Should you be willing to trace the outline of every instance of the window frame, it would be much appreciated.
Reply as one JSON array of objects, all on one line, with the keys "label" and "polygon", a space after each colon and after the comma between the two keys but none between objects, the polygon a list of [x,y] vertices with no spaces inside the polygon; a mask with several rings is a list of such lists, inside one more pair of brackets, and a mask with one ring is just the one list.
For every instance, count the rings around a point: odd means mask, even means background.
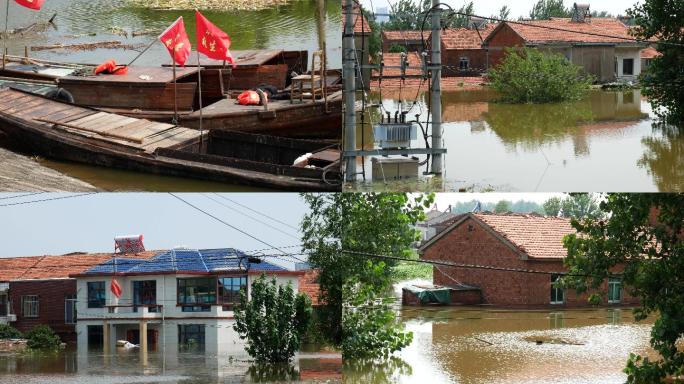
[{"label": "window frame", "polygon": [[[182,352],[206,352],[206,328],[205,324],[178,324],[178,350]],[[188,332],[187,328],[192,327],[197,327],[197,332],[190,332],[190,334],[196,334],[200,340],[202,341],[198,343],[198,350],[191,350],[184,339],[187,339]]]},{"label": "window frame", "polygon": [[[608,280],[608,292],[607,297],[609,305],[610,304],[618,304],[622,302],[622,282],[620,278],[614,277],[610,277]],[[611,295],[613,292],[611,288],[611,286],[617,286],[618,299],[617,300],[613,298],[611,300]]]},{"label": "window frame", "polygon": [[9,295],[5,292],[0,292],[0,297],[4,297],[4,300],[0,300],[0,317],[4,317],[8,316],[10,312],[9,307]]},{"label": "window frame", "polygon": [[[76,324],[77,318],[77,295],[73,294],[65,295],[64,320],[65,324]],[[69,303],[71,303],[72,320],[73,321],[69,322]]]},{"label": "window frame", "polygon": [[[217,290],[217,280],[216,276],[210,276],[206,277],[200,277],[178,278],[176,280],[176,292],[177,306],[181,306],[183,312],[206,312],[211,310],[211,306],[217,304],[218,293]],[[192,280],[210,280],[208,285],[206,287],[213,290],[213,301],[200,301],[196,300],[192,302],[186,300],[191,296],[186,294],[186,290],[188,287],[186,283]],[[181,294],[185,298],[181,302]],[[208,295],[211,299],[211,290]],[[197,297],[199,295],[196,293],[193,297]],[[196,288],[199,285],[195,285]]]},{"label": "window frame", "polygon": [[[223,305],[223,310],[231,310],[235,305],[239,303],[240,299],[240,292],[244,289],[248,295],[249,289],[249,282],[248,277],[245,273],[241,275],[230,275],[218,276],[217,281],[217,299],[220,304]],[[241,287],[236,291],[232,289],[229,291],[234,292],[230,295],[225,295],[224,292],[225,290],[224,279],[239,279],[238,287]],[[235,297],[231,297],[232,300],[226,300],[226,296],[237,296]],[[235,287],[235,284],[231,284],[230,287]]]},{"label": "window frame", "polygon": [[[625,76],[633,76],[634,74],[634,58],[622,58],[622,75]],[[628,60],[631,64],[630,65],[630,71],[628,74],[626,71],[626,65],[625,65]]]},{"label": "window frame", "polygon": [[[563,276],[559,274],[551,274],[551,282],[550,289],[551,287],[550,295],[551,293],[550,300],[550,304],[555,305],[561,305],[565,304],[565,294],[564,289],[560,288],[554,287],[555,282]],[[557,300],[559,296],[561,297],[561,302]],[[556,300],[555,301],[554,300],[554,296]]]},{"label": "window frame", "polygon": [[[157,304],[157,280],[153,279],[149,280],[136,280],[131,282],[132,292],[132,296],[133,312],[138,312],[138,306],[152,305],[152,307],[148,307],[148,312],[152,313],[157,312],[157,307],[154,306]],[[153,293],[153,300],[149,300],[149,298],[143,298],[141,294],[147,290],[152,291]],[[145,285],[151,283],[152,287]],[[154,301],[152,302],[145,302],[147,301]]]},{"label": "window frame", "polygon": [[[87,281],[87,308],[104,308],[106,303],[106,286],[105,281]],[[93,288],[92,290],[96,290],[97,292],[101,292],[103,298],[91,299],[91,287],[97,285],[102,285],[96,289]]]},{"label": "window frame", "polygon": [[[470,69],[470,62],[469,57],[465,56],[461,56],[460,58],[459,56],[459,70],[466,70]],[[466,66],[464,68],[462,64],[464,61],[466,64]]]},{"label": "window frame", "polygon": [[[27,318],[40,318],[39,301],[39,295],[21,295],[21,305],[22,317]],[[27,313],[27,305],[31,305],[35,307],[30,309],[35,309],[35,314]],[[30,298],[33,298],[33,300],[29,301]]]}]

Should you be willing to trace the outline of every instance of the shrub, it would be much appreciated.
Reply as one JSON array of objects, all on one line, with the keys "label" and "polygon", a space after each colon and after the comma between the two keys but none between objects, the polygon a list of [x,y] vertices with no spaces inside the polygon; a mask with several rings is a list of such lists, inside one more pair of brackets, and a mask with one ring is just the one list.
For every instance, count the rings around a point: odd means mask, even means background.
[{"label": "shrub", "polygon": [[5,324],[0,324],[0,339],[15,339],[22,338],[22,334],[20,331],[13,327],[9,325]]},{"label": "shrub", "polygon": [[516,103],[540,103],[555,102],[581,99],[594,80],[593,75],[581,75],[581,67],[574,65],[560,54],[543,53],[536,49],[524,48],[526,49],[507,49],[503,61],[496,67],[488,72],[492,87],[500,93],[502,101]]},{"label": "shrub", "polygon": [[60,339],[49,326],[44,325],[40,325],[25,333],[25,337],[28,341],[27,346],[32,349],[54,349],[59,348],[61,341]]},{"label": "shrub", "polygon": [[388,51],[391,53],[403,53],[407,52],[407,51],[406,47],[398,44],[393,44],[390,46]]},{"label": "shrub", "polygon": [[239,334],[241,339],[247,339],[247,353],[258,362],[288,362],[299,348],[302,339],[310,323],[312,309],[310,300],[302,294],[295,294],[290,282],[285,286],[277,284],[275,277],[268,282],[263,274],[251,284],[251,301],[247,297],[245,290],[241,291],[241,299],[239,305],[235,309],[235,329]]}]

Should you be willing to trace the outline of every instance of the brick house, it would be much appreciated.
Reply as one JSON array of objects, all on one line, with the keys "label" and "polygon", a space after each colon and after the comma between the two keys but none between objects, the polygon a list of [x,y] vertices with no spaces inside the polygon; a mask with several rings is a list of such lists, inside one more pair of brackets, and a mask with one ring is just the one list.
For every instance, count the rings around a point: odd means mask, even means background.
[{"label": "brick house", "polygon": [[[6,322],[23,332],[29,330],[38,325],[48,325],[58,334],[63,341],[76,341],[76,281],[68,275],[81,272],[111,258],[113,254],[109,253],[86,254],[81,252],[59,256],[43,256],[4,258],[0,258],[0,303],[5,303],[5,309],[0,311],[0,319],[4,318]],[[135,256],[140,258],[151,257],[155,252],[144,252]],[[7,287],[3,292],[2,286]]]},{"label": "brick house", "polygon": [[[479,266],[479,268],[469,267],[435,266],[432,283],[446,287],[466,285],[480,288],[482,295],[482,303],[502,307],[547,308],[553,307],[566,308],[588,306],[586,294],[578,295],[573,291],[566,291],[553,287],[552,283],[567,271],[562,262],[567,253],[562,244],[563,236],[574,232],[568,219],[542,216],[535,214],[516,214],[468,213],[462,216],[446,229],[422,245],[420,249],[421,259]],[[638,304],[637,300],[626,295],[617,276],[604,283],[603,289],[609,292],[606,305],[631,305]]]},{"label": "brick house", "polygon": [[482,46],[483,42],[495,29],[497,24],[488,24],[480,28],[453,28],[445,29],[442,33],[441,39],[443,72],[443,76],[471,76],[476,73],[484,72],[488,67],[488,51]]},{"label": "brick house", "polygon": [[645,71],[650,65],[652,60],[662,54],[652,47],[648,47],[643,50],[642,50],[640,54],[641,62],[641,67],[642,71]]},{"label": "brick house", "polygon": [[[402,30],[398,31],[382,31],[382,52],[387,54],[392,46],[400,46],[405,48],[407,52],[421,52],[424,50],[421,35],[421,31],[415,30]],[[430,31],[426,31],[424,35],[427,44],[429,45],[431,33]]]},{"label": "brick house", "polygon": [[[595,75],[599,82],[619,80],[635,80],[641,71],[641,61],[640,52],[646,45],[632,40],[628,26],[618,19],[612,18],[591,17],[587,15],[588,9],[584,10],[575,8],[575,16],[571,18],[552,18],[548,20],[533,20],[521,22],[502,22],[485,38],[483,43],[489,54],[489,67],[499,64],[503,58],[506,48],[521,47],[533,47],[544,51],[563,55],[573,63],[582,67],[585,72]],[[584,33],[598,34],[588,35]]]},{"label": "brick house", "polygon": [[[422,78],[425,72],[421,69],[423,65],[421,55],[417,52],[409,52],[407,53],[383,53],[382,60],[385,67],[383,69],[382,78],[401,78],[401,68],[396,68],[401,65],[401,58],[406,55],[408,66],[404,73],[404,78]],[[374,69],[372,78],[376,79],[380,77],[379,71]]]}]

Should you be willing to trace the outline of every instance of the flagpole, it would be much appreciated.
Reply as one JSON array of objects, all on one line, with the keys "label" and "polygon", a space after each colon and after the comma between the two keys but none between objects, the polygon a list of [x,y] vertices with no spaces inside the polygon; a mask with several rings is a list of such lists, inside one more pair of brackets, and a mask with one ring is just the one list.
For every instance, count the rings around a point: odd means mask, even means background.
[{"label": "flagpole", "polygon": [[147,46],[147,47],[132,59],[127,65],[127,66],[131,66],[139,57],[152,47],[152,45],[158,41],[159,41],[159,37],[155,39]]},{"label": "flagpole", "polygon": [[2,68],[4,71],[5,67],[5,63],[7,51],[6,45],[6,41],[8,37],[8,21],[9,5],[9,1],[11,0],[7,0],[6,2],[6,6],[5,25],[3,39],[2,63]]},{"label": "flagpole", "polygon": [[200,155],[202,152],[203,137],[202,120],[202,97],[201,78],[201,74],[200,59],[199,48],[197,51],[197,60],[198,78],[199,112],[199,129],[200,133],[199,150]]},{"label": "flagpole", "polygon": [[178,124],[178,120],[177,101],[177,92],[176,71],[176,65],[175,56],[172,61],[173,61],[173,69],[174,99],[174,113],[173,122],[174,124]]}]

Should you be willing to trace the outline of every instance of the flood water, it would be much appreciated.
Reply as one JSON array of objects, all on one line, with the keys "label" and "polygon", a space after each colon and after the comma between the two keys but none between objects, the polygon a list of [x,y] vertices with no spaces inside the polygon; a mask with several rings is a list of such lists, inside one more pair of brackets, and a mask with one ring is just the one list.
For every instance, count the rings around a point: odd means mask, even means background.
[{"label": "flood water", "polygon": [[[125,44],[144,46],[156,40],[157,36],[179,16],[183,16],[186,28],[191,42],[195,42],[194,10],[155,10],[131,7],[126,0],[50,0],[45,2],[41,10],[36,12],[17,5],[10,1],[9,28],[13,29],[48,20],[56,12],[55,27],[49,27],[43,32],[12,36],[7,42],[9,54],[24,56],[24,47],[108,41],[120,41]],[[292,2],[286,6],[256,11],[234,11],[230,12],[202,11],[206,17],[229,35],[232,41],[231,49],[277,49],[314,51],[325,48],[329,68],[341,68],[341,0],[303,0]],[[39,158],[40,164],[87,182],[100,189],[108,191],[251,191],[258,189],[236,185],[144,174]],[[111,57],[120,63],[127,63],[142,50],[100,49],[89,51],[73,51],[64,49],[33,51],[29,50],[29,56],[56,61],[98,64]],[[154,45],[135,62],[140,65],[159,65],[170,61],[168,51],[159,43]],[[150,34],[133,37],[132,32],[148,31]],[[0,20],[4,20],[5,10],[4,5],[0,11]]]},{"label": "flood water", "polygon": [[20,383],[28,384],[48,382],[52,384],[127,383],[171,383],[186,384],[264,382],[314,382],[337,383],[341,382],[342,361],[339,354],[320,352],[301,352],[290,365],[277,365],[259,366],[248,361],[249,356],[219,355],[174,352],[165,354],[161,352],[149,352],[147,366],[142,366],[139,351],[122,351],[106,356],[100,351],[82,352],[72,347],[64,351],[44,354],[0,355],[0,383]]},{"label": "flood water", "polygon": [[630,352],[643,354],[651,352],[648,346],[651,322],[635,323],[630,309],[603,309],[544,311],[491,310],[471,307],[405,307],[399,311],[399,316],[406,329],[413,332],[413,343],[385,363],[345,361],[344,378],[347,383],[473,383],[623,383],[627,378],[622,372]]},{"label": "flood water", "polygon": [[[507,104],[493,102],[497,95],[489,89],[443,92],[443,142],[448,151],[444,159],[444,175],[440,178],[424,175],[429,165],[421,165],[412,180],[396,181],[384,180],[380,173],[373,182],[372,162],[368,156],[365,160],[366,181],[360,177],[349,189],[437,190],[510,191],[680,191],[684,189],[684,136],[654,126],[651,107],[639,90],[625,91],[591,91],[583,101],[555,104]],[[374,148],[371,125],[367,125],[363,133],[358,118],[357,147]],[[414,115],[420,113],[420,120],[424,122],[428,114],[425,94],[417,96],[417,102],[408,114],[409,119],[415,119]],[[382,102],[385,111],[393,113],[400,109],[399,101],[385,97]],[[403,110],[409,109],[413,102],[415,91],[404,90]],[[411,147],[424,147],[426,142],[418,128],[417,140],[412,140]],[[379,108],[375,108],[366,117],[372,124],[380,120]],[[358,172],[362,169],[360,159],[357,164]],[[417,158],[423,163],[426,157],[421,155]],[[378,101],[379,94],[371,95]]]}]

